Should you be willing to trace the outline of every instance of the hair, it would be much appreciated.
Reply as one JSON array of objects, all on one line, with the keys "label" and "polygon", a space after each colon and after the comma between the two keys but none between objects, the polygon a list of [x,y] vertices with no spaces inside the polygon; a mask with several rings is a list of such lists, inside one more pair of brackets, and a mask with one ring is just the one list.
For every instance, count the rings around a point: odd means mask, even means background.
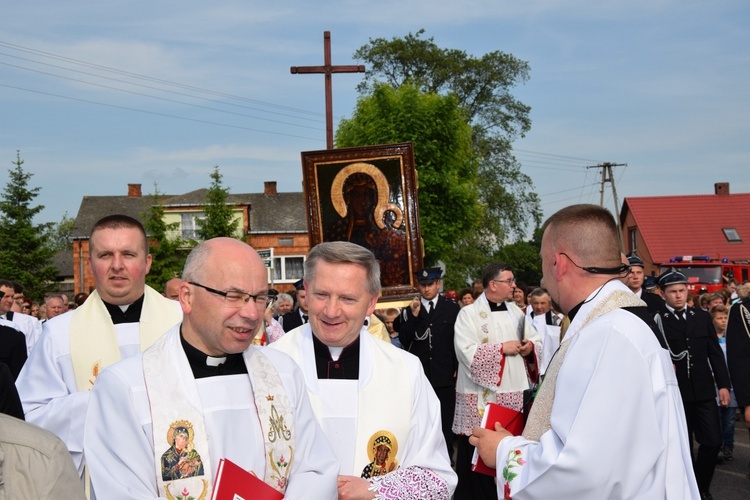
[{"label": "hair", "polygon": [[192,249],[187,258],[183,269],[182,276],[182,281],[201,281],[200,270],[203,269],[206,262],[211,252],[211,245],[207,245],[209,240],[200,243]]},{"label": "hair", "polygon": [[22,284],[14,281],[12,282],[13,284],[14,294],[24,293],[24,288]]},{"label": "hair", "polygon": [[[137,220],[129,216],[121,214],[113,214],[100,219],[95,223],[90,232],[89,238],[90,240],[96,231],[104,229],[110,229],[133,228],[139,230],[139,231],[143,237],[143,242],[145,251],[145,255],[149,255],[149,248],[147,235],[143,225]],[[93,251],[91,244],[89,247],[89,253]]]},{"label": "hair", "polygon": [[720,292],[713,292],[708,295],[707,303],[708,302],[710,302],[714,300],[721,300],[724,304],[726,301],[726,299],[724,295]]},{"label": "hair", "polygon": [[473,297],[471,288],[464,288],[463,290],[462,288],[458,294],[459,301],[460,300],[465,296],[468,295],[472,295],[472,297]]},{"label": "hair", "polygon": [[85,302],[89,295],[84,292],[80,292],[76,294],[74,298],[74,302],[76,306],[80,306]]},{"label": "hair", "polygon": [[380,266],[374,255],[370,250],[353,243],[342,241],[320,243],[311,249],[304,264],[304,274],[306,282],[314,282],[317,263],[321,260],[333,264],[353,264],[361,266],[366,270],[367,275],[365,287],[368,292],[373,295],[377,295],[381,292],[380,273]]},{"label": "hair", "polygon": [[704,293],[700,295],[698,299],[698,303],[701,308],[703,308],[706,306],[710,299],[710,294],[708,293]]},{"label": "hair", "polygon": [[749,296],[750,294],[750,284],[746,283],[742,283],[744,284],[738,286],[737,290],[737,294],[740,299],[743,300]]},{"label": "hair", "polygon": [[483,288],[487,289],[489,287],[489,283],[498,276],[501,272],[506,271],[513,272],[512,267],[508,264],[500,262],[492,263],[488,265],[483,269],[482,276],[482,284]]},{"label": "hair", "polygon": [[712,307],[709,312],[709,313],[713,319],[717,314],[729,314],[729,308],[723,305],[719,305]]},{"label": "hair", "polygon": [[49,304],[50,300],[53,299],[57,299],[61,301],[64,308],[65,302],[62,298],[59,293],[51,293],[46,296],[44,300],[45,304]]},{"label": "hair", "polygon": [[577,260],[575,264],[583,266],[615,267],[621,264],[621,253],[619,247],[619,235],[614,217],[607,209],[596,205],[586,204],[578,204],[563,208],[546,220],[542,227],[543,231],[550,240],[555,242],[560,249],[570,251]]},{"label": "hair", "polygon": [[276,303],[286,302],[293,305],[294,304],[294,300],[291,295],[290,295],[286,293],[279,293],[276,297]]},{"label": "hair", "polygon": [[398,316],[399,316],[400,312],[398,309],[394,308],[387,308],[383,314],[384,318],[390,318],[394,319]]},{"label": "hair", "polygon": [[0,279],[0,287],[4,287],[14,289],[14,286],[12,281],[6,280],[4,279]]},{"label": "hair", "polygon": [[545,289],[540,287],[533,289],[529,295],[529,303],[533,297],[540,297],[544,295],[545,295],[549,296],[549,292]]}]

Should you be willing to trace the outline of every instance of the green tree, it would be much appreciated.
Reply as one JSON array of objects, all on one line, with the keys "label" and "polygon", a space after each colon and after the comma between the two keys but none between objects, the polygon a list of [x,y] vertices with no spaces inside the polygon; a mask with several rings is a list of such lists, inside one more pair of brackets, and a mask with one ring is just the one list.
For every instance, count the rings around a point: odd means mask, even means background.
[{"label": "green tree", "polygon": [[359,98],[353,117],[349,120],[342,120],[336,135],[336,143],[342,147],[365,144],[380,144],[398,142],[414,142],[415,162],[418,166],[420,223],[425,245],[425,261],[431,265],[451,251],[453,243],[478,224],[483,212],[475,190],[477,169],[472,157],[471,131],[455,98],[436,94],[427,94],[410,85],[404,85],[396,89],[387,85],[375,85],[371,95]]},{"label": "green tree", "polygon": [[25,294],[36,299],[41,298],[48,289],[49,285],[56,278],[56,269],[50,264],[54,251],[47,240],[52,223],[35,224],[32,219],[44,209],[44,205],[32,206],[33,201],[39,194],[41,187],[29,188],[29,182],[33,174],[26,172],[23,168],[24,161],[20,159],[20,152],[17,152],[17,157],[13,168],[9,169],[7,183],[0,198],[0,277],[22,283],[27,290]]},{"label": "green tree", "polygon": [[149,273],[146,277],[146,283],[157,291],[162,291],[166,282],[170,279],[180,277],[187,255],[188,242],[178,237],[176,238],[171,237],[171,233],[179,233],[180,226],[178,222],[167,224],[165,220],[165,211],[160,202],[163,197],[155,183],[153,194],[149,196],[149,207],[142,215],[145,229],[149,238],[149,249],[152,256],[152,264]]},{"label": "green tree", "polygon": [[66,211],[59,222],[52,224],[48,233],[49,243],[52,248],[55,252],[64,251],[72,251],[71,237],[71,233],[76,221],[75,218],[69,217]]},{"label": "green tree", "polygon": [[219,171],[219,167],[215,166],[213,171],[210,175],[212,182],[207,194],[204,210],[205,218],[201,223],[198,233],[199,238],[206,240],[217,237],[229,237],[236,238],[239,226],[239,220],[234,218],[234,212],[231,204],[228,204],[229,189],[222,186],[222,176]]},{"label": "green tree", "polygon": [[[486,262],[487,257],[511,239],[523,239],[530,224],[540,225],[542,212],[530,178],[520,170],[520,165],[512,154],[512,142],[530,130],[530,107],[517,100],[511,93],[511,89],[529,79],[529,64],[503,52],[495,51],[476,57],[459,50],[439,48],[433,38],[423,39],[424,29],[413,34],[390,40],[382,38],[372,39],[354,53],[354,57],[364,61],[369,68],[359,90],[363,95],[371,95],[382,82],[396,88],[407,85],[416,87],[426,93],[454,96],[472,130],[473,161],[478,169],[473,186],[484,208],[484,215],[480,224],[459,240],[453,241],[454,251],[452,255],[446,255],[448,272],[463,276],[480,261]],[[434,195],[439,197],[444,186],[437,183],[423,189],[436,191]],[[417,163],[421,178],[421,163]],[[397,141],[406,140],[396,136]]]}]

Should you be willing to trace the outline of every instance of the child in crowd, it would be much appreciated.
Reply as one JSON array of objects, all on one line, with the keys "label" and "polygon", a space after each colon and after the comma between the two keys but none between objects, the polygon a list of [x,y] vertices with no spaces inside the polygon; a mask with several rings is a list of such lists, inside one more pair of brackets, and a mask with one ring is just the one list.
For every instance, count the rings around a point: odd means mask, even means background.
[{"label": "child in crowd", "polygon": [[[722,436],[722,445],[719,457],[729,461],[733,460],[734,436],[734,431],[737,408],[737,402],[733,390],[730,388],[730,401],[729,405],[725,407],[719,406],[720,419]],[[723,352],[726,362],[726,341],[725,336],[729,310],[725,305],[715,305],[710,311],[720,346]]]}]

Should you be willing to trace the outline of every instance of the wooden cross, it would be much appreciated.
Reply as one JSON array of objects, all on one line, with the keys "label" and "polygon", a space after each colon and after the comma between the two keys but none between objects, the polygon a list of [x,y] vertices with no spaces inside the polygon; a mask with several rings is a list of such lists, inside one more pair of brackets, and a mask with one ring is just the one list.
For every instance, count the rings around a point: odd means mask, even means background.
[{"label": "wooden cross", "polygon": [[325,75],[326,126],[326,139],[327,149],[333,149],[333,126],[331,73],[348,73],[365,72],[365,65],[345,65],[333,66],[331,63],[331,48],[330,31],[324,31],[324,66],[296,66],[290,68],[292,74],[304,74],[321,73]]}]

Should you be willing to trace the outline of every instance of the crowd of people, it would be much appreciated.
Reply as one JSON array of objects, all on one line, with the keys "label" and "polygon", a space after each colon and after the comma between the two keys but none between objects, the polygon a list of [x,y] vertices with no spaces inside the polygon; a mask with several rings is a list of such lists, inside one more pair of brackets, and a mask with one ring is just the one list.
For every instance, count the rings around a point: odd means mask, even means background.
[{"label": "crowd of people", "polygon": [[[266,270],[258,254],[246,244],[225,237],[204,241],[191,251],[182,274],[157,291],[144,284],[152,262],[143,225],[128,216],[112,215],[97,222],[91,230],[89,260],[96,287],[89,295],[48,294],[41,307],[24,298],[22,285],[0,279],[0,411],[15,417],[12,425],[0,422],[0,451],[18,464],[10,498],[48,498],[62,491],[65,498],[207,498],[220,481],[216,476],[221,460],[230,460],[287,498],[416,498],[471,500],[506,498],[711,498],[710,487],[717,461],[733,459],[735,419],[750,418],[750,284],[729,281],[723,291],[690,296],[685,276],[675,270],[647,279],[640,257],[620,255],[614,218],[604,209],[590,205],[573,205],[554,214],[542,228],[543,281],[531,287],[516,281],[511,263],[489,262],[478,279],[461,291],[443,290],[441,268],[424,268],[415,272],[416,296],[402,303],[378,302],[381,290],[380,265],[371,251],[350,242],[323,242],[309,250],[303,277],[285,294],[268,288]],[[484,413],[496,404],[525,422],[515,436],[499,423],[487,426]],[[494,476],[473,471],[477,457],[496,471]],[[23,473],[23,465],[34,463],[35,474]]]}]

